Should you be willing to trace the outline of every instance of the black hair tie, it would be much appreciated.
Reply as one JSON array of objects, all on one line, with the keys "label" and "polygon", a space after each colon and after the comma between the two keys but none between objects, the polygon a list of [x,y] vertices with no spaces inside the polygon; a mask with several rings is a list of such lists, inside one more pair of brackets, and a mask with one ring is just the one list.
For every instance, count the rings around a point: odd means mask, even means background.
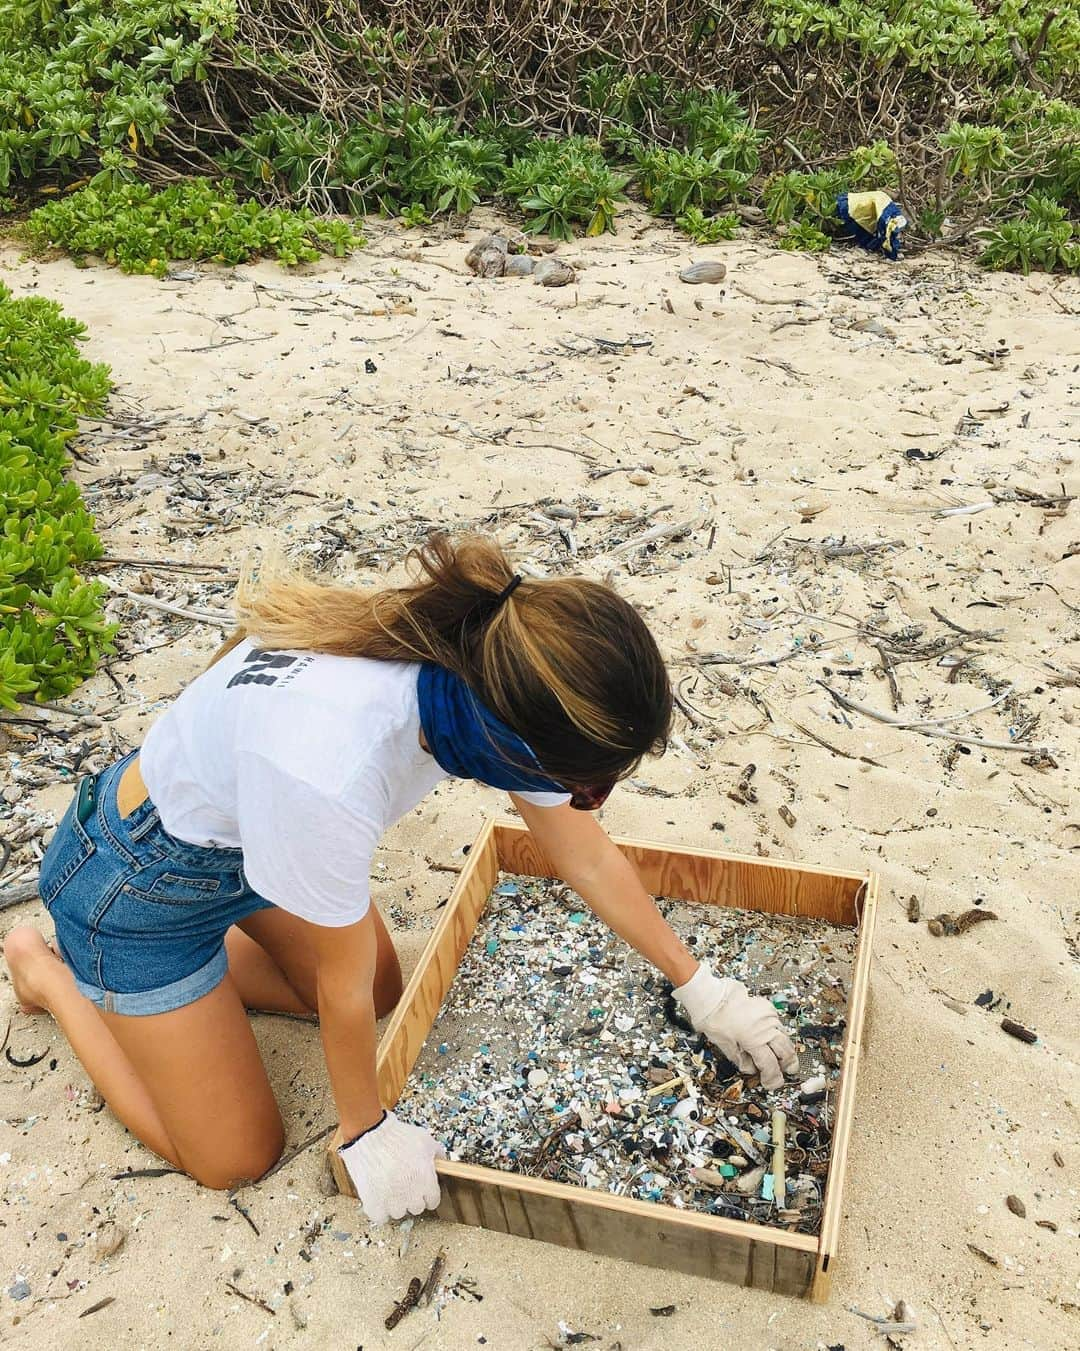
[{"label": "black hair tie", "polygon": [[496,608],[500,607],[513,593],[522,582],[523,579],[521,575],[515,574],[507,585],[495,598],[494,604]]}]

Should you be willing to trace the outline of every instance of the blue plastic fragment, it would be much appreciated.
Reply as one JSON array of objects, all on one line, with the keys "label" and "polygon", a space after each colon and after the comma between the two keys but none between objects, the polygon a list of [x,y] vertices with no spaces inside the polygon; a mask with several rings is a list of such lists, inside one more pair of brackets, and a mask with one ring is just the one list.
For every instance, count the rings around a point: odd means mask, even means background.
[{"label": "blue plastic fragment", "polygon": [[762,1198],[767,1201],[772,1201],[774,1198],[774,1174],[770,1172],[764,1175],[762,1179],[761,1194]]},{"label": "blue plastic fragment", "polygon": [[498,950],[499,945],[497,938],[491,937],[487,939],[485,946],[486,951],[489,956],[494,956]]},{"label": "blue plastic fragment", "polygon": [[439,1055],[446,1055],[449,1049],[448,1044],[444,1042],[445,1043],[440,1043],[437,1049]]},{"label": "blue plastic fragment", "polygon": [[502,896],[517,896],[519,892],[518,886],[512,882],[508,881],[499,884],[495,889],[496,894]]}]

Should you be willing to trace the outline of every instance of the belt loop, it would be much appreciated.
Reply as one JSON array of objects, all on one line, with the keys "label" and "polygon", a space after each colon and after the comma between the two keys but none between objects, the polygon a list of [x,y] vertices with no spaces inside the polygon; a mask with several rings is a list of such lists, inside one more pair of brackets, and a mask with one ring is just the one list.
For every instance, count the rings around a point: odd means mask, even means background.
[{"label": "belt loop", "polygon": [[116,1002],[113,992],[105,991],[104,996],[104,1011],[111,1013],[116,1012]]}]

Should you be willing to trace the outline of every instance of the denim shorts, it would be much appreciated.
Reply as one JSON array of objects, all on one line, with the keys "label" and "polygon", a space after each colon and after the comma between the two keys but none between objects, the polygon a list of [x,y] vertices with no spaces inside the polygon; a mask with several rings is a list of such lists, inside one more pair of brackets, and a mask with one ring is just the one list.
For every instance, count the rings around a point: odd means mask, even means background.
[{"label": "denim shorts", "polygon": [[224,935],[232,923],[273,904],[252,891],[244,875],[240,848],[202,847],[181,842],[166,832],[149,798],[122,820],[115,796],[120,778],[136,751],[98,774],[83,779],[42,860],[38,892],[54,923],[58,948],[80,991],[104,1011],[133,1015],[159,1014],[190,1004],[215,988],[227,973]]}]

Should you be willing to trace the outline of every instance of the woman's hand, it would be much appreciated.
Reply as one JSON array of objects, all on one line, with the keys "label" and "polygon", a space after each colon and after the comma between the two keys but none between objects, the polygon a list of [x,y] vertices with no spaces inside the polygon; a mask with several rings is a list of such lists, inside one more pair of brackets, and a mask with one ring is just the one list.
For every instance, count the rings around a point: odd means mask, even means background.
[{"label": "woman's hand", "polygon": [[744,984],[729,978],[720,979],[703,963],[687,983],[674,989],[674,996],[682,1005],[696,1030],[709,1038],[744,1074],[759,1072],[763,1088],[774,1089],[783,1086],[785,1073],[794,1074],[798,1069],[798,1060],[793,1043],[783,1030],[777,1011],[767,998],[750,995]]},{"label": "woman's hand", "polygon": [[380,1123],[366,1131],[350,1144],[338,1149],[370,1223],[377,1224],[437,1208],[440,1201],[440,1189],[434,1159],[446,1156],[444,1147],[422,1128],[401,1120],[388,1110]]}]

